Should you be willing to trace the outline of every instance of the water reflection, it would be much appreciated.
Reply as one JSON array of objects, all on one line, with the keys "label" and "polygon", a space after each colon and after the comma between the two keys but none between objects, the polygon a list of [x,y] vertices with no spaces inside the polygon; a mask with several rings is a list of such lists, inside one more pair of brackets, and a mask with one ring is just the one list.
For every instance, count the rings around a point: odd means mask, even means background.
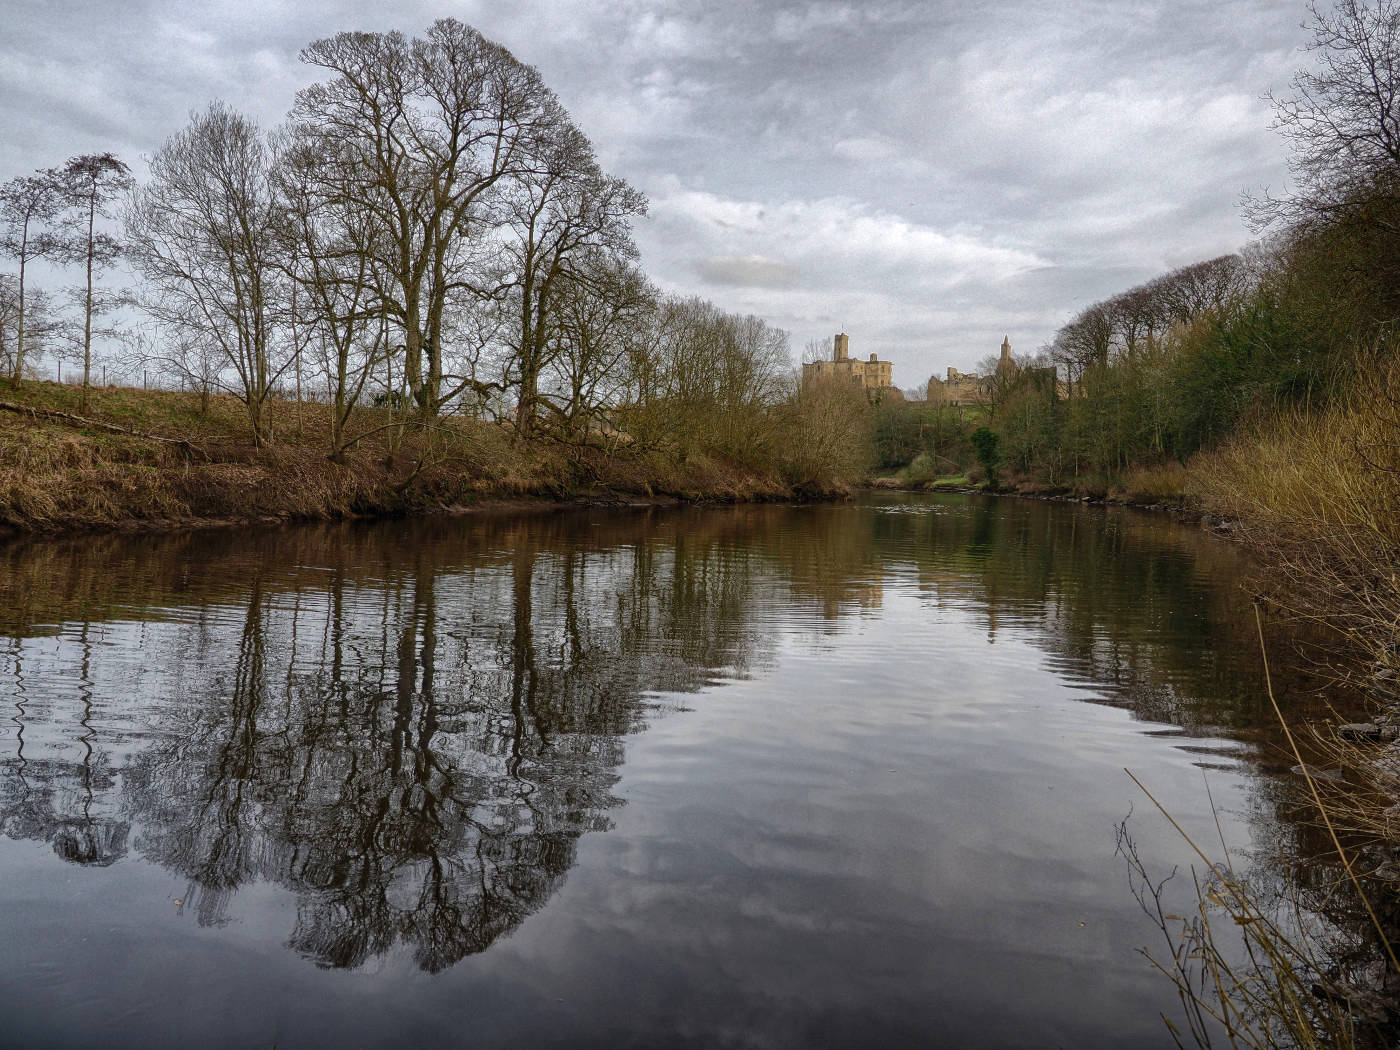
[{"label": "water reflection", "polygon": [[[0,832],[11,841],[45,842],[67,864],[109,867],[133,855],[179,877],[181,913],[212,929],[229,923],[239,891],[261,883],[289,891],[295,910],[283,943],[323,969],[357,968],[402,948],[420,971],[439,973],[490,947],[545,905],[575,866],[582,836],[612,826],[629,734],[711,685],[772,674],[787,643],[830,653],[833,672],[859,651],[863,669],[908,659],[902,638],[868,651],[851,625],[881,617],[892,595],[915,594],[924,624],[972,620],[993,654],[1011,639],[1035,645],[1060,683],[1194,738],[1248,734],[1263,716],[1255,653],[1234,579],[1239,555],[1215,538],[1133,512],[955,498],[822,507],[752,507],[551,514],[290,528],[255,534],[216,533],[15,543],[0,549],[0,711]],[[1218,741],[1201,746],[1200,765],[1238,762]],[[793,726],[770,728],[763,755],[779,754]],[[800,778],[800,760],[772,776]]]},{"label": "water reflection", "polygon": [[[175,538],[173,558],[156,540],[111,575],[75,547],[65,586],[48,590],[51,605],[17,626],[8,664],[14,682],[11,748],[0,766],[0,825],[8,837],[47,840],[65,861],[108,865],[124,854],[134,825],[136,850],[189,881],[181,903],[201,924],[220,925],[238,888],[262,879],[294,890],[298,914],[288,944],[323,967],[355,967],[403,942],[422,969],[435,972],[487,947],[544,903],[572,864],[578,836],[607,827],[624,735],[642,724],[652,692],[683,693],[762,661],[766,639],[746,623],[756,583],[748,559],[689,535],[664,550],[640,542],[646,522],[622,522],[620,535],[596,535],[590,521],[547,520],[428,529],[382,550],[380,529],[350,529],[267,536],[244,547],[229,536]],[[67,620],[74,608],[143,611],[161,628],[144,633],[143,664],[162,668],[156,690],[142,697],[122,669],[105,681],[109,719],[93,725],[92,622]],[[56,652],[48,646],[43,700],[29,696],[29,644],[62,617]],[[115,774],[103,731],[128,734],[139,721],[150,737]],[[145,591],[151,604],[140,608],[126,589]],[[279,546],[292,538],[293,559]]]}]

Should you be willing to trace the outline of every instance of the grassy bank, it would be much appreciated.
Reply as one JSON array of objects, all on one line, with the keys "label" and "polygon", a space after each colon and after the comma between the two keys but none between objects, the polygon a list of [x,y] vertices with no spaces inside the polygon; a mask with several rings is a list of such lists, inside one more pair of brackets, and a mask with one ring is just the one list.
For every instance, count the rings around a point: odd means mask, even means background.
[{"label": "grassy bank", "polygon": [[[1297,728],[1310,753],[1293,751],[1301,769],[1315,762],[1328,775],[1307,780],[1306,804],[1334,844],[1336,857],[1364,912],[1362,925],[1373,930],[1362,964],[1347,976],[1338,959],[1307,954],[1262,968],[1263,977],[1291,993],[1296,1010],[1260,1008],[1270,1023],[1289,1032],[1289,1041],[1267,1045],[1393,1045],[1400,1032],[1400,733],[1400,364],[1385,341],[1360,358],[1356,382],[1321,408],[1300,407],[1266,416],[1191,460],[1179,488],[1202,512],[1233,521],[1235,537],[1253,551],[1262,569],[1249,584],[1257,602],[1274,619],[1293,620],[1319,640],[1306,657],[1312,665],[1367,703],[1367,722]],[[1185,943],[1194,952],[1211,948],[1198,928]],[[1291,952],[1309,948],[1305,938],[1274,941]]]},{"label": "grassy bank", "polygon": [[1204,509],[1239,521],[1243,537],[1271,567],[1272,583],[1261,596],[1298,617],[1323,625],[1358,658],[1364,687],[1389,708],[1400,708],[1400,691],[1388,684],[1400,676],[1400,435],[1400,360],[1377,354],[1349,394],[1321,412],[1288,412],[1263,423],[1193,461],[1192,488]]},{"label": "grassy bank", "polygon": [[940,472],[921,456],[905,467],[891,473],[867,478],[866,484],[869,488],[916,492],[975,492],[1047,499],[1082,500],[1177,511],[1189,514],[1205,512],[1206,482],[1192,464],[1171,463],[1131,470],[1112,478],[1088,477],[1054,485],[1033,476],[1019,475],[999,478],[995,487],[988,482],[984,473],[974,467],[960,473]]},{"label": "grassy bank", "polygon": [[[0,529],[13,532],[55,532],[88,529],[157,527],[396,514],[514,500],[756,500],[790,498],[796,494],[780,473],[703,455],[634,449],[618,438],[566,444],[544,436],[521,443],[499,424],[448,417],[424,427],[380,409],[364,409],[357,418],[356,432],[365,435],[336,463],[328,459],[330,408],[316,403],[270,402],[271,441],[257,449],[249,442],[244,407],[233,397],[109,387],[92,389],[87,413],[79,413],[77,389],[63,384],[30,382],[16,390],[0,389]],[[842,487],[834,482],[805,496],[835,495]]]}]

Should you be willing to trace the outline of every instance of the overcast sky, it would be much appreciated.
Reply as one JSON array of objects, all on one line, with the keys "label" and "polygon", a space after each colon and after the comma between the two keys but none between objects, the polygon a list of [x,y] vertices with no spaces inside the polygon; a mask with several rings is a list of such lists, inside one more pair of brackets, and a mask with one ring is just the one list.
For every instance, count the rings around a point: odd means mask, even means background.
[{"label": "overcast sky", "polygon": [[967,370],[1009,336],[1017,351],[1039,348],[1076,309],[1170,268],[1236,249],[1250,238],[1237,209],[1242,192],[1283,183],[1286,153],[1263,94],[1286,88],[1305,38],[1303,5],[1286,0],[1009,0],[986,8],[959,0],[793,0],[399,0],[393,4],[335,0],[0,0],[0,180],[80,154],[111,149],[141,172],[140,162],[211,99],[222,99],[271,126],[284,118],[297,89],[317,78],[296,56],[305,43],[347,29],[420,33],[437,17],[456,16],[537,68],[593,141],[603,165],[649,195],[651,212],[636,230],[647,272],[665,289],[709,298],[727,310],[756,313],[790,332],[795,359],[808,341],[848,331],[852,353],[892,359],[896,385],[913,387],[950,365]]}]

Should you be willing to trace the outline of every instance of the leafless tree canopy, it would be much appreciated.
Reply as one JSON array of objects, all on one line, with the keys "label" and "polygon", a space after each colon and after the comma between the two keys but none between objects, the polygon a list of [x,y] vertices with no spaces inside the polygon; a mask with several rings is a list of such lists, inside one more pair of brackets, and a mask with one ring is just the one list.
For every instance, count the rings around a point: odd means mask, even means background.
[{"label": "leafless tree canopy", "polygon": [[1273,98],[1276,109],[1275,127],[1291,141],[1292,192],[1280,197],[1266,197],[1252,202],[1251,215],[1260,227],[1274,221],[1291,222],[1336,216],[1339,212],[1400,200],[1400,4],[1394,0],[1340,0],[1332,7],[1309,3],[1312,63],[1294,75],[1291,94]]},{"label": "leafless tree canopy", "polygon": [[15,178],[0,187],[0,254],[16,260],[17,270],[13,289],[6,289],[4,293],[7,306],[0,317],[0,343],[7,343],[2,353],[13,386],[17,386],[24,374],[27,335],[33,336],[32,296],[26,294],[27,267],[33,259],[55,253],[54,237],[46,229],[46,224],[51,223],[62,205],[62,185],[58,171],[49,170]]},{"label": "leafless tree canopy", "polygon": [[[13,181],[0,191],[0,249],[23,259],[44,251],[86,265],[84,371],[102,298],[93,281],[121,249],[143,279],[136,299],[150,323],[134,339],[144,362],[208,399],[219,390],[240,398],[255,445],[274,441],[266,404],[287,390],[330,406],[330,457],[339,462],[364,438],[387,432],[391,464],[407,429],[433,434],[444,414],[470,415],[508,425],[519,440],[540,436],[575,443],[604,441],[685,456],[713,453],[779,461],[796,426],[785,413],[798,399],[785,332],[702,301],[664,296],[641,273],[631,225],[648,207],[643,194],[601,168],[590,141],[534,70],[466,24],[442,18],[421,34],[345,32],[310,43],[300,57],[322,77],[298,93],[284,125],[268,130],[217,100],[198,112],[149,159],[149,178],[133,189],[124,164],[110,155],[76,158],[64,169]],[[7,374],[20,375],[24,332],[33,337],[33,302],[21,285],[0,289],[0,343]],[[123,245],[100,222],[108,204],[123,192]]]},{"label": "leafless tree canopy", "polygon": [[172,330],[179,346],[217,346],[226,367],[236,375],[238,392],[246,404],[255,443],[266,439],[261,410],[288,355],[281,350],[278,312],[285,304],[286,285],[277,268],[277,210],[272,190],[273,155],[260,129],[221,103],[213,103],[150,159],[151,180],[132,195],[127,212],[127,230],[133,258],[150,283],[145,308]]}]

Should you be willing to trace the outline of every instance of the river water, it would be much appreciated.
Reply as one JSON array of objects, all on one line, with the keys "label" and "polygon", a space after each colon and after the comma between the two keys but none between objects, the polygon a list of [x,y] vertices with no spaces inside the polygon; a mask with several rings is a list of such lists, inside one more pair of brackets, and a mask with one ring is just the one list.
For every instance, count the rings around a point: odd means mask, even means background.
[{"label": "river water", "polygon": [[1262,725],[1267,708],[1238,552],[1210,534],[1130,510],[950,496],[882,495],[842,505],[598,510],[9,543],[0,556],[0,1047],[1169,1047],[1160,1013],[1176,1016],[1175,993],[1138,952],[1155,934],[1130,894],[1114,831],[1126,814],[1146,861],[1162,874],[1193,857],[1124,773],[1129,767],[1195,836],[1217,842],[1206,781],[1231,850],[1262,873],[1296,836]]}]

